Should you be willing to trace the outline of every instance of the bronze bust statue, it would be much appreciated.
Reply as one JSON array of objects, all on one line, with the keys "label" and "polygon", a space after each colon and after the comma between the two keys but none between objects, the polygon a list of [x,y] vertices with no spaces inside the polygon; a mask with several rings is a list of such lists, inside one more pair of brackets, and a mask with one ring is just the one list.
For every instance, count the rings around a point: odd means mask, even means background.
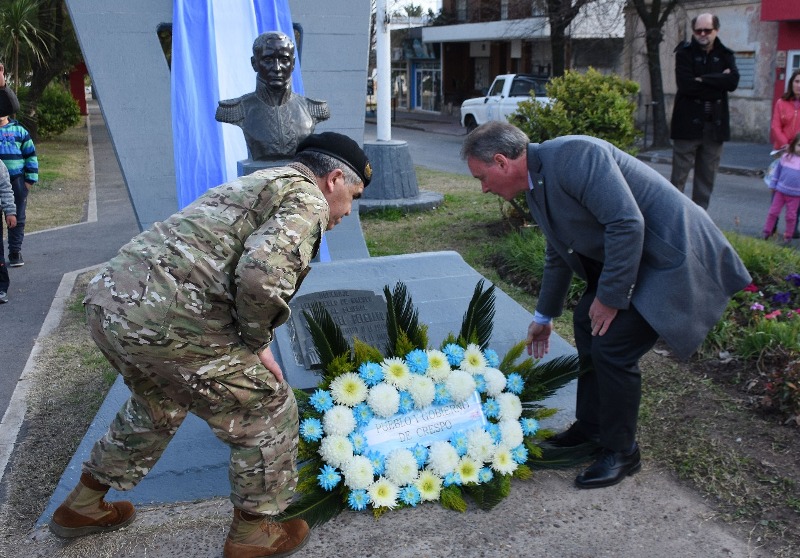
[{"label": "bronze bust statue", "polygon": [[330,114],[327,102],[308,98],[293,93],[291,86],[291,77],[295,62],[295,46],[288,36],[280,32],[274,31],[260,34],[253,43],[252,67],[257,74],[256,91],[238,98],[220,101],[215,116],[218,122],[235,124],[243,130],[250,158],[257,161],[265,161],[288,158],[295,154],[298,144],[313,132],[316,124],[329,118]]}]

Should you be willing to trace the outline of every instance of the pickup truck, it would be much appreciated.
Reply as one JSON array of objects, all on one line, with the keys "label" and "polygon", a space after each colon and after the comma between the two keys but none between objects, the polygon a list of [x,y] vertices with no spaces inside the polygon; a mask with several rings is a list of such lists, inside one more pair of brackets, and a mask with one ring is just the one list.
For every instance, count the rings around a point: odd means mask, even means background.
[{"label": "pickup truck", "polygon": [[466,128],[468,132],[488,121],[504,121],[517,110],[517,106],[520,101],[530,99],[532,90],[537,101],[544,103],[549,103],[545,88],[548,79],[544,77],[521,74],[503,74],[495,78],[485,97],[474,98],[465,100],[461,106],[461,125]]}]

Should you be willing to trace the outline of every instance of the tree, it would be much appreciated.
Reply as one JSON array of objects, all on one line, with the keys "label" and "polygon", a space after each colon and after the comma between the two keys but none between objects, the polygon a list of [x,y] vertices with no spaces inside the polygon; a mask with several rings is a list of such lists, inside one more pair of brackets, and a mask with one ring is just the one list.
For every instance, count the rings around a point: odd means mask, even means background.
[{"label": "tree", "polygon": [[563,76],[565,69],[566,31],[583,6],[596,0],[544,0],[547,12],[547,16],[550,26],[550,32],[552,67],[552,74],[554,77]]},{"label": "tree", "polygon": [[29,18],[30,29],[34,29],[38,40],[38,53],[25,42],[20,42],[19,59],[19,69],[14,72],[15,83],[20,84],[30,83],[22,98],[24,110],[19,118],[36,140],[38,128],[36,118],[38,104],[48,84],[57,78],[61,78],[82,59],[80,50],[64,0],[0,0],[0,14],[14,4],[31,4],[35,6],[35,14]]},{"label": "tree", "polygon": [[667,125],[661,62],[660,57],[660,45],[663,40],[663,28],[667,20],[678,4],[680,0],[630,0],[644,26],[644,30],[653,112],[653,147],[665,147],[670,145]]},{"label": "tree", "polygon": [[26,58],[31,57],[41,62],[50,54],[47,39],[49,39],[47,31],[40,29],[36,23],[38,4],[38,0],[13,0],[0,7],[0,34],[4,39],[5,45],[2,51],[3,57],[11,61],[11,72],[10,86],[17,91],[22,83],[21,76],[20,59],[21,55]]}]

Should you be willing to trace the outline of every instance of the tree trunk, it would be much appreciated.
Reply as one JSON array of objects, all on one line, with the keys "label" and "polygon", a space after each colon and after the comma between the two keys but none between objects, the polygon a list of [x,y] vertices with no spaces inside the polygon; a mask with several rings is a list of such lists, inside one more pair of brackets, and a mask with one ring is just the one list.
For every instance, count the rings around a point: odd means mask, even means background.
[{"label": "tree trunk", "polygon": [[649,29],[646,33],[646,45],[652,102],[653,138],[652,147],[670,147],[669,134],[666,117],[666,112],[660,56],[660,45],[662,41],[661,29]]},{"label": "tree trunk", "polygon": [[551,41],[552,77],[558,77],[563,75],[565,71],[565,31],[566,27],[555,24],[551,22],[550,41]]}]

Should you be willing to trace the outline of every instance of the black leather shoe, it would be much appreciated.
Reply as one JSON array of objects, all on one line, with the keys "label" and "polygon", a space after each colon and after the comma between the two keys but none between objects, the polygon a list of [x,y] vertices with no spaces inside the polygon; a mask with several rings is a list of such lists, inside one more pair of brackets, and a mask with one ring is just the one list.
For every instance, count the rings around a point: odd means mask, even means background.
[{"label": "black leather shoe", "polygon": [[575,483],[578,488],[586,489],[608,487],[619,483],[627,476],[635,474],[641,469],[640,452],[637,444],[631,453],[613,451],[608,449],[603,449],[598,459],[582,473],[576,477]]},{"label": "black leather shoe", "polygon": [[553,446],[563,448],[570,448],[579,446],[583,444],[595,444],[596,441],[585,435],[581,430],[576,421],[566,430],[557,434],[546,440],[546,442]]}]

